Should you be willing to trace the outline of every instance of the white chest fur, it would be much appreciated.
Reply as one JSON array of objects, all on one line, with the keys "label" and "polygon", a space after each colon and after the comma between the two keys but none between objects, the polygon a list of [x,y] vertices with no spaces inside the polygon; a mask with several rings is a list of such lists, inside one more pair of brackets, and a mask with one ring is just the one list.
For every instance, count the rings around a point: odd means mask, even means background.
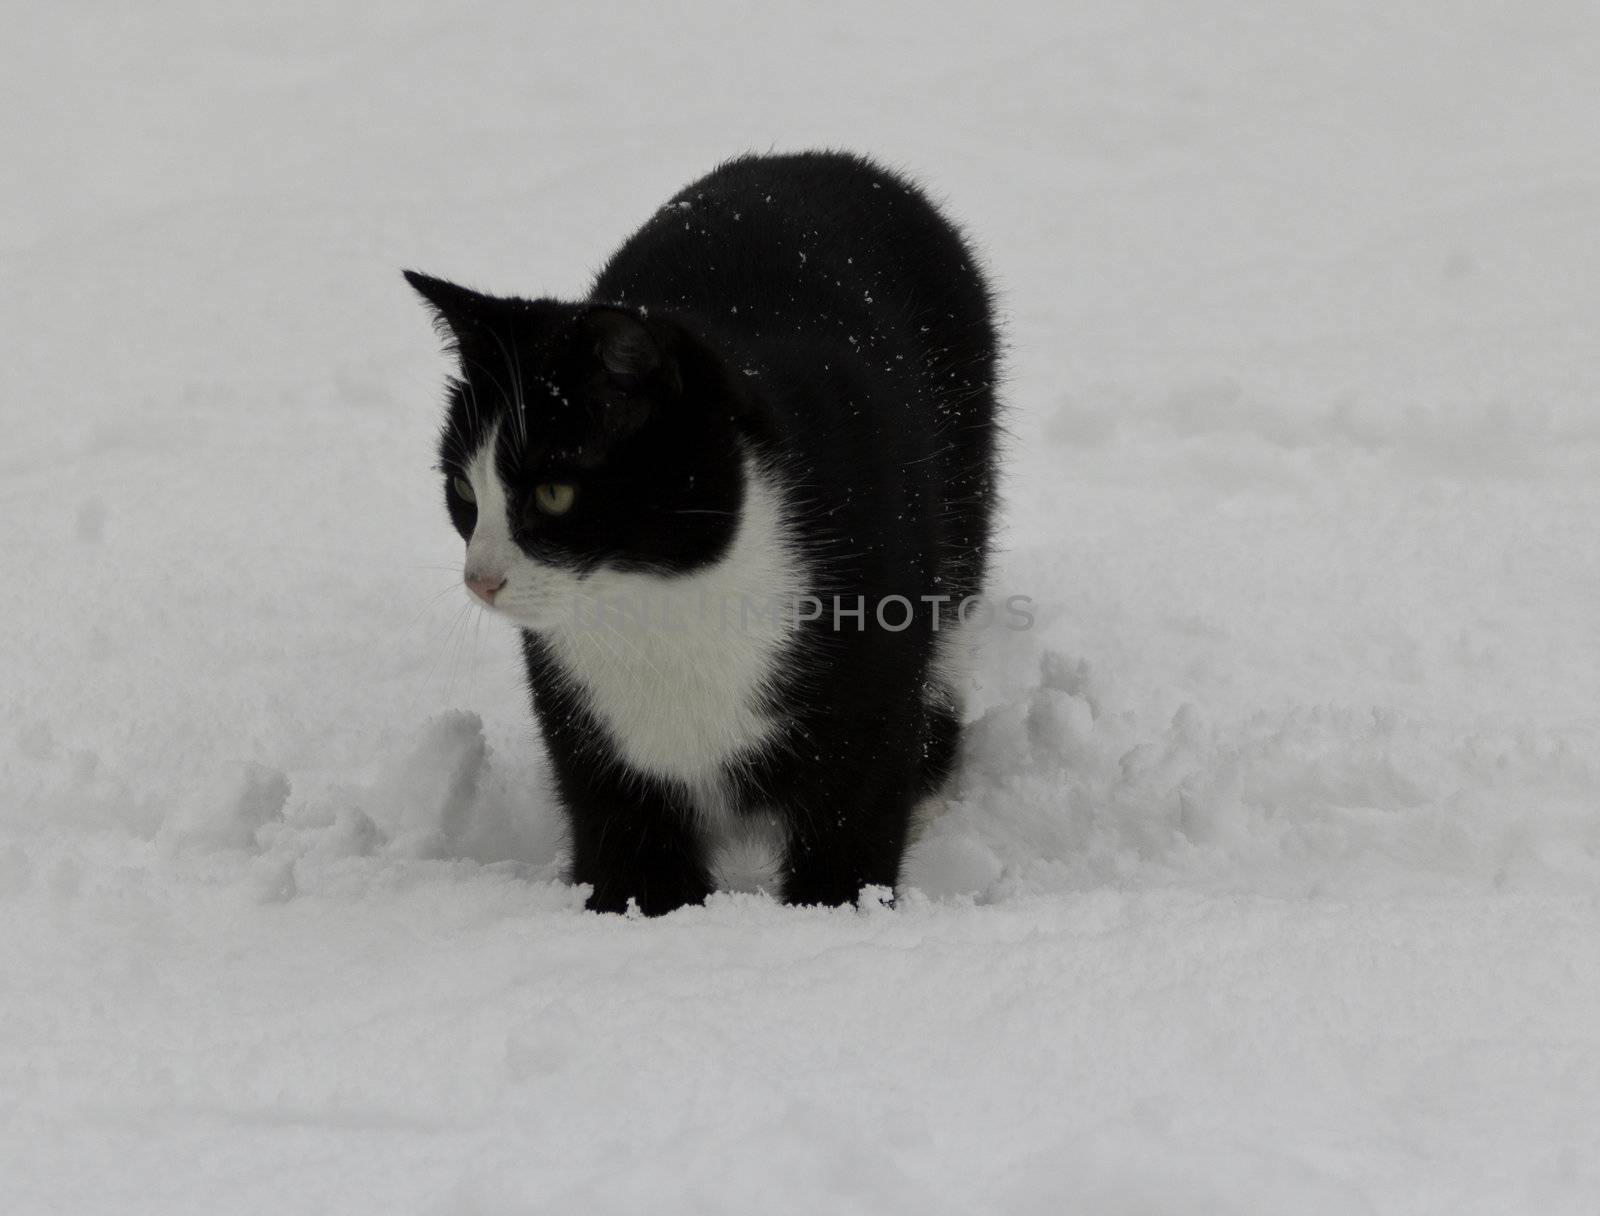
[{"label": "white chest fur", "polygon": [[584,608],[542,633],[557,659],[583,691],[622,759],[642,773],[678,782],[689,790],[706,818],[719,819],[720,773],[726,763],[763,746],[775,726],[761,703],[793,634],[782,613],[805,591],[800,561],[788,532],[782,492],[762,470],[747,463],[747,489],[735,540],[719,562],[695,574],[676,578],[602,571],[586,580]]}]

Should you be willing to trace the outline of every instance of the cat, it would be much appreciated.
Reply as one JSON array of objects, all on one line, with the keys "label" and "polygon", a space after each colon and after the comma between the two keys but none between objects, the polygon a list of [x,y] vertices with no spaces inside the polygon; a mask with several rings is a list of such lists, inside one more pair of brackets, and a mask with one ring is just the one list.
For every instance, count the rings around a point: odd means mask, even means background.
[{"label": "cat", "polygon": [[996,493],[998,348],[991,291],[967,241],[909,179],[852,153],[814,152],[736,157],[675,195],[617,250],[583,300],[500,298],[407,270],[458,360],[438,449],[446,507],[466,546],[464,576],[469,592],[520,629],[529,689],[569,834],[571,875],[594,910],[664,914],[741,879],[793,904],[847,905],[867,887],[894,888],[919,808],[936,804],[958,758],[965,660],[976,626],[964,609],[982,595]]}]

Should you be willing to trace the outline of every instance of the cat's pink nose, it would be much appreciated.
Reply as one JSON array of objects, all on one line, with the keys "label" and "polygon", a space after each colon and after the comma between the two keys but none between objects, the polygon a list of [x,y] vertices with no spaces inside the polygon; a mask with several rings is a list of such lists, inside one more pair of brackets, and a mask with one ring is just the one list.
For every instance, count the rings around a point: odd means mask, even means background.
[{"label": "cat's pink nose", "polygon": [[464,581],[469,590],[487,604],[492,606],[499,590],[503,588],[507,580],[504,576],[490,576],[486,577],[466,575]]}]

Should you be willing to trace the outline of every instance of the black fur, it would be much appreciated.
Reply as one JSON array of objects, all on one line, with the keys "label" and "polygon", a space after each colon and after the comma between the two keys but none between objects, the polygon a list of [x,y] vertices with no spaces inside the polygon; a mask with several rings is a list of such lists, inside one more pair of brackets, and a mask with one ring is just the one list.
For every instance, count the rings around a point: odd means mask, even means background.
[{"label": "black fur", "polygon": [[[857,156],[816,153],[736,158],[680,192],[618,250],[581,303],[497,299],[408,273],[445,322],[463,360],[441,445],[448,508],[463,538],[471,537],[472,508],[447,488],[490,420],[524,409],[527,439],[503,426],[497,461],[503,479],[525,503],[538,482],[575,479],[584,509],[555,522],[524,505],[514,537],[527,554],[588,571],[606,563],[674,575],[715,563],[734,535],[744,491],[741,451],[780,469],[815,596],[865,602],[865,628],[824,616],[803,626],[765,707],[781,724],[770,744],[724,773],[740,810],[777,812],[789,833],[783,896],[792,903],[849,903],[865,884],[895,884],[915,801],[939,787],[954,766],[960,725],[954,705],[929,691],[934,607],[919,596],[950,595],[938,611],[947,625],[959,600],[981,592],[995,489],[996,340],[989,293],[970,249],[913,184]],[[573,880],[593,884],[592,908],[661,913],[708,894],[707,858],[684,792],[616,758],[593,711],[537,633],[523,633],[528,678],[571,834]],[[871,606],[897,594],[917,607],[913,626],[897,633],[879,627]]]}]

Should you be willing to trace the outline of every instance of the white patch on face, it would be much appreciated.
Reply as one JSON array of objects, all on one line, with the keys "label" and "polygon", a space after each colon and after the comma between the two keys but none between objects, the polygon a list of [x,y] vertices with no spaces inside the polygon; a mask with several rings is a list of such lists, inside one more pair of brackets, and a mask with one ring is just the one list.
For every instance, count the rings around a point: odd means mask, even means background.
[{"label": "white patch on face", "polygon": [[531,559],[516,544],[511,535],[509,496],[496,468],[494,456],[500,427],[496,422],[465,470],[477,500],[476,523],[466,551],[464,570],[466,579],[484,579],[492,584],[503,578],[506,582],[495,597],[493,608],[526,629],[547,629],[562,613],[571,614],[574,601],[582,594],[582,581],[570,570]]}]

